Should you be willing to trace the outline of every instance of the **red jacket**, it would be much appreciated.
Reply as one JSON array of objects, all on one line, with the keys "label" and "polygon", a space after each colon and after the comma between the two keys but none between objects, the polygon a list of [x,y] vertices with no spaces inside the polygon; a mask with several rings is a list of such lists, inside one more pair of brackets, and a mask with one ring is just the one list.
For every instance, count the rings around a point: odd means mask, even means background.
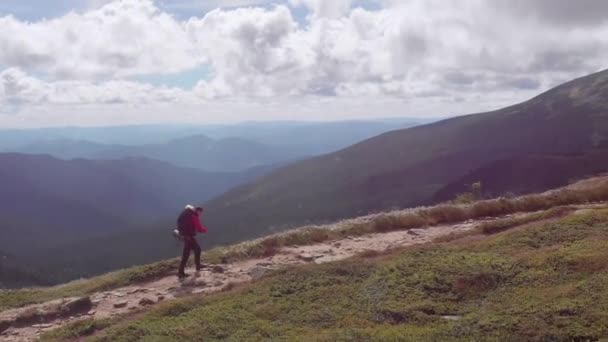
[{"label": "red jacket", "polygon": [[200,217],[196,211],[186,208],[180,215],[178,219],[178,229],[181,235],[186,236],[195,236],[197,232],[203,233],[207,233],[208,229],[200,223]]},{"label": "red jacket", "polygon": [[209,232],[208,231],[208,230],[205,226],[201,224],[200,220],[200,216],[195,213],[197,212],[194,212],[192,216],[192,224],[196,232],[205,233]]}]

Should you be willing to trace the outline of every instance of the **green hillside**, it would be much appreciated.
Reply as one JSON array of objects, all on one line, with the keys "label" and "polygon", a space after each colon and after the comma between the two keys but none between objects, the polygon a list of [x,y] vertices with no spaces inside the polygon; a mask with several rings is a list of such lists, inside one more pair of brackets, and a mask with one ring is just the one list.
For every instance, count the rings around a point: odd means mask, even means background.
[{"label": "green hillside", "polygon": [[[571,215],[567,217],[505,232],[485,239],[463,239],[441,244],[433,244],[392,251],[381,256],[369,255],[330,264],[308,266],[279,271],[254,283],[220,294],[168,302],[143,315],[129,318],[97,334],[92,340],[105,341],[257,340],[328,341],[362,340],[372,341],[593,341],[608,337],[608,293],[606,288],[608,257],[608,211],[604,209]],[[86,322],[54,332],[45,338],[64,338],[96,329],[111,322]]]},{"label": "green hillside", "polygon": [[[338,152],[296,163],[280,169],[252,183],[242,186],[207,203],[207,223],[212,227],[221,227],[226,241],[247,238],[293,225],[332,220],[359,215],[395,207],[406,207],[433,202],[437,194],[447,186],[478,170],[498,161],[533,156],[544,158],[566,158],[565,164],[576,164],[590,152],[605,160],[608,144],[608,70],[563,84],[527,102],[492,112],[455,118],[428,125],[386,133]],[[501,190],[529,192],[567,183],[568,179],[559,179],[551,184],[529,184],[522,188]],[[492,188],[504,175],[498,174],[485,177],[487,187]],[[583,168],[568,175],[577,178],[598,170]],[[521,178],[513,180],[513,184],[521,184]]]}]

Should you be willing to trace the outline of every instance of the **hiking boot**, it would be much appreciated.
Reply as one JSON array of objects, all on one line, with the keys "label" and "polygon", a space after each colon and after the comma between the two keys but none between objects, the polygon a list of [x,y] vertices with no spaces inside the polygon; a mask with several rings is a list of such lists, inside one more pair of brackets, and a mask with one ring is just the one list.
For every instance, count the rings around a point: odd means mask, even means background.
[{"label": "hiking boot", "polygon": [[200,266],[196,266],[196,270],[197,272],[202,270],[207,267],[205,266],[207,265],[198,265]]},{"label": "hiking boot", "polygon": [[178,276],[179,279],[183,279],[190,276],[188,275],[190,274],[183,273],[179,273]]}]

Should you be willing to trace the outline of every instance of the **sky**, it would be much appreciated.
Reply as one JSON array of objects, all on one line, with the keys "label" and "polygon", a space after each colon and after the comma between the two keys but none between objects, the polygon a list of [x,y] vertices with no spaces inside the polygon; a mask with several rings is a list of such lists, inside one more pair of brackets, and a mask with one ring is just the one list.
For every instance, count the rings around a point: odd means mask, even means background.
[{"label": "sky", "polygon": [[331,120],[400,117],[442,117],[486,111],[521,102],[565,81],[607,68],[608,44],[608,0],[325,0],[0,0],[0,127],[84,126],[163,123],[224,123],[257,120]]}]

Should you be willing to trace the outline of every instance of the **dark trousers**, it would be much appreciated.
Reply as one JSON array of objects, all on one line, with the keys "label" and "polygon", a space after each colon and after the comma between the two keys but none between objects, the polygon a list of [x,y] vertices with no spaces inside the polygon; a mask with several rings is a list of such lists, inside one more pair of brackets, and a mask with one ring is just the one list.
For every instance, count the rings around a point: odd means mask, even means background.
[{"label": "dark trousers", "polygon": [[179,271],[180,274],[183,274],[190,255],[190,251],[194,251],[195,261],[196,267],[198,268],[201,266],[200,261],[201,249],[197,241],[194,236],[184,236],[184,245],[182,257],[180,266]]}]

